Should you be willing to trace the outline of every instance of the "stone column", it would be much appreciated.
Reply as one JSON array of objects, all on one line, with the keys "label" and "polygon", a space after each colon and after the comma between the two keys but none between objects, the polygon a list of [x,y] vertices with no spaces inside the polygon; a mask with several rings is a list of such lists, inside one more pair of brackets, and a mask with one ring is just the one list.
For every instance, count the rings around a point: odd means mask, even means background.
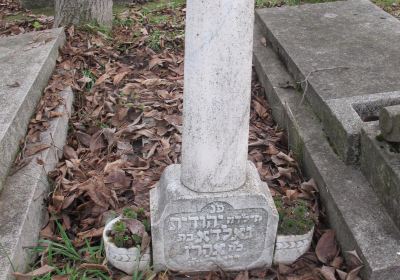
[{"label": "stone column", "polygon": [[226,1],[210,0],[203,1],[189,0],[187,4],[185,67],[184,112],[182,155],[182,183],[187,187],[198,192],[217,192],[237,189],[243,185],[245,181],[248,152],[249,117],[251,86],[252,50],[253,40],[254,10],[253,1],[245,0]]},{"label": "stone column", "polygon": [[184,109],[182,165],[172,165],[166,168],[159,183],[151,192],[150,196],[153,254],[153,266],[156,271],[169,269],[175,271],[244,270],[271,265],[272,261],[278,222],[278,214],[267,185],[261,181],[255,166],[247,160],[251,79],[252,42],[254,14],[254,0],[187,0]]}]

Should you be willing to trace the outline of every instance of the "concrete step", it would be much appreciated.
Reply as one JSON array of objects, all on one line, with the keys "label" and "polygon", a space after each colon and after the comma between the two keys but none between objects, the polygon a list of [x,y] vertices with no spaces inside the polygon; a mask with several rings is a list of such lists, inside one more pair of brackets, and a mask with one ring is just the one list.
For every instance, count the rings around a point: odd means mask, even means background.
[{"label": "concrete step", "polygon": [[349,164],[358,164],[360,153],[360,132],[364,123],[377,118],[380,107],[389,105],[400,104],[400,53],[397,48],[400,40],[400,21],[367,0],[349,0],[326,3],[263,9],[257,11],[257,18],[270,45],[277,52],[296,82],[302,85],[304,96],[309,102],[313,110],[321,120],[331,143],[344,161]]},{"label": "concrete step", "polygon": [[[63,147],[65,143],[67,135],[69,117],[71,112],[73,97],[72,90],[69,88],[60,93],[64,101],[56,110],[64,114],[60,117],[56,118],[49,122],[49,128],[40,134],[41,143],[51,145],[49,148],[33,156],[30,163],[6,179],[4,187],[0,195],[0,280],[13,279],[11,276],[14,269],[20,272],[25,270],[28,264],[32,262],[32,252],[28,249],[37,245],[39,233],[43,225],[44,211],[44,201],[48,194],[50,186],[47,177],[47,173],[55,168],[58,161],[62,154]],[[38,158],[45,164],[39,164]]]},{"label": "concrete step", "polygon": [[59,47],[63,45],[65,38],[64,30],[60,28],[38,32],[34,32],[0,39],[0,146],[0,191],[1,191],[7,174],[14,160],[19,147],[19,142],[25,135],[29,121],[42,94],[43,90],[47,84],[55,66]]},{"label": "concrete step", "polygon": [[291,148],[306,175],[315,179],[319,187],[322,201],[326,209],[331,226],[336,230],[337,237],[343,251],[356,250],[362,259],[365,266],[362,270],[362,277],[366,280],[392,280],[399,279],[400,271],[400,232],[363,174],[359,171],[357,167],[347,166],[333,150],[323,130],[323,125],[308,102],[302,102],[302,94],[296,90],[296,83],[278,56],[268,43],[265,47],[263,28],[256,24],[254,47],[254,64],[260,80],[265,89],[275,119],[281,127],[287,130]]}]

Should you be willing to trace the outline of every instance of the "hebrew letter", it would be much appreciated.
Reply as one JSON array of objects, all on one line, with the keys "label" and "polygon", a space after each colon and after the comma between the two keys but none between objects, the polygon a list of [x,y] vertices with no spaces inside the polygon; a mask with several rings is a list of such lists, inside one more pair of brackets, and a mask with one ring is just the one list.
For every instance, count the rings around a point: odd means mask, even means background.
[{"label": "hebrew letter", "polygon": [[[180,218],[172,217],[171,216],[169,226],[169,230],[174,230],[178,229],[178,230],[182,227],[181,220]],[[176,225],[174,223],[175,221],[177,224],[177,228]]]}]

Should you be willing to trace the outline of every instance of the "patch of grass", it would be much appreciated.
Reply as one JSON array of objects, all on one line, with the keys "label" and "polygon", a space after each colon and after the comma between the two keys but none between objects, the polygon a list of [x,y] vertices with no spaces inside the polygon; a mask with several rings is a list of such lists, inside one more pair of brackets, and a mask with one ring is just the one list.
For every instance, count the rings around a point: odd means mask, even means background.
[{"label": "patch of grass", "polygon": [[158,1],[152,1],[147,3],[142,6],[142,12],[144,13],[153,12],[159,10],[165,9],[166,8],[170,8],[174,9],[182,6],[186,4],[186,0],[160,0]]},{"label": "patch of grass", "polygon": [[388,7],[390,7],[396,5],[400,5],[400,0],[373,0],[372,3],[373,1],[376,5],[387,8]]},{"label": "patch of grass", "polygon": [[149,22],[152,24],[162,24],[167,22],[169,18],[167,15],[154,15],[149,17]]},{"label": "patch of grass", "polygon": [[148,46],[153,50],[157,52],[161,50],[161,45],[160,41],[162,34],[163,33],[159,30],[155,30],[151,32],[148,38]]},{"label": "patch of grass", "polygon": [[310,231],[314,225],[313,216],[311,211],[309,208],[309,203],[306,201],[300,199],[290,203],[290,205],[284,203],[283,199],[280,196],[274,199],[279,215],[279,219],[278,234],[287,235],[299,235],[304,234]]},{"label": "patch of grass", "polygon": [[88,78],[88,81],[85,86],[86,90],[89,91],[92,89],[97,79],[95,75],[89,70],[85,69],[87,70],[83,70],[82,73],[84,77]]},{"label": "patch of grass", "polygon": [[336,0],[256,0],[256,8],[266,8],[279,6],[288,5],[292,6],[293,5],[298,5],[308,3],[320,3],[338,1]]},{"label": "patch of grass", "polygon": [[118,15],[128,10],[130,8],[126,5],[124,4],[115,4],[114,2],[113,7],[113,13],[114,15]]},{"label": "patch of grass", "polygon": [[69,280],[91,280],[95,279],[104,280],[111,280],[111,278],[104,272],[100,270],[90,269],[78,269],[75,267],[70,266],[72,265],[66,265],[65,267],[61,268],[57,268],[54,272],[46,274],[46,275],[38,277],[34,277],[33,280],[50,280],[54,279],[55,276],[67,276]]},{"label": "patch of grass", "polygon": [[[19,13],[14,15],[6,15],[4,18],[5,20],[9,22],[16,21],[27,21],[32,20],[32,16],[31,18],[28,13],[22,12]],[[35,15],[36,16],[44,15],[47,16],[54,16],[54,8],[52,7],[45,7],[43,8],[37,8],[31,9],[31,14]]]},{"label": "patch of grass", "polygon": [[131,18],[120,18],[119,16],[115,16],[113,20],[113,24],[116,25],[126,27],[130,27],[134,24],[134,20]]},{"label": "patch of grass", "polygon": [[[58,267],[54,271],[43,276],[33,278],[36,280],[51,280],[55,276],[68,276],[68,279],[78,280],[81,279],[93,279],[112,280],[105,271],[99,269],[80,267],[80,264],[86,263],[95,264],[101,264],[104,259],[104,246],[102,241],[99,245],[91,245],[89,241],[85,240],[85,246],[79,250],[75,248],[72,242],[61,225],[57,222],[57,226],[61,240],[57,242],[50,240],[39,240],[40,245],[34,248],[33,251],[38,253],[45,254],[47,264]],[[64,264],[63,267],[59,267],[60,262]]]},{"label": "patch of grass", "polygon": [[101,25],[100,25],[96,22],[92,22],[86,24],[81,27],[82,29],[90,33],[97,34],[101,34],[104,38],[109,39],[111,38],[112,34],[111,29],[108,27]]}]

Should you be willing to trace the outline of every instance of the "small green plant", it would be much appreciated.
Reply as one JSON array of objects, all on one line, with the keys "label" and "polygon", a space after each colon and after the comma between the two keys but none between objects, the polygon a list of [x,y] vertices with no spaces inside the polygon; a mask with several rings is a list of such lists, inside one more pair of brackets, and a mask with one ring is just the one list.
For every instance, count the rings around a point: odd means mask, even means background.
[{"label": "small green plant", "polygon": [[282,197],[275,197],[274,201],[279,214],[279,218],[278,233],[284,235],[299,235],[304,234],[311,230],[314,225],[314,216],[307,201],[300,199],[290,202],[289,204],[285,203]]},{"label": "small green plant", "polygon": [[[46,260],[48,264],[57,268],[52,272],[42,276],[32,278],[35,280],[49,280],[54,279],[54,276],[68,276],[68,279],[77,280],[101,279],[106,280],[111,280],[108,274],[104,271],[91,268],[79,268],[79,265],[84,263],[97,264],[101,264],[104,259],[104,246],[102,241],[99,245],[93,245],[87,240],[85,240],[85,245],[79,250],[75,247],[60,223],[56,222],[57,228],[61,237],[61,241],[43,240],[39,240],[39,245],[32,250],[37,253],[44,254]],[[61,267],[60,264],[64,264]]]},{"label": "small green plant", "polygon": [[123,217],[131,219],[137,219],[138,215],[132,208],[124,208],[123,211]]},{"label": "small green plant", "polygon": [[35,30],[38,30],[42,28],[43,26],[40,22],[36,21],[34,21],[32,25]]},{"label": "small green plant", "polygon": [[150,33],[148,40],[148,45],[152,50],[156,51],[156,52],[161,50],[161,44],[160,42],[162,34],[161,31],[157,30],[154,30],[154,31]]},{"label": "small green plant", "polygon": [[128,27],[129,27],[133,26],[134,22],[135,21],[131,18],[127,17],[122,18],[118,16],[116,16],[113,21],[113,24],[117,26]]},{"label": "small green plant", "polygon": [[[141,247],[144,238],[148,239],[147,229],[149,229],[149,224],[146,218],[145,211],[142,207],[135,210],[132,208],[124,208],[122,212],[122,218],[113,224],[112,230],[106,233],[111,239],[112,242],[119,248],[124,248]],[[140,222],[142,221],[147,221],[144,223]]]},{"label": "small green plant", "polygon": [[87,91],[90,91],[93,87],[97,79],[96,77],[90,70],[86,69],[82,71],[82,74],[86,79],[85,87]]}]

